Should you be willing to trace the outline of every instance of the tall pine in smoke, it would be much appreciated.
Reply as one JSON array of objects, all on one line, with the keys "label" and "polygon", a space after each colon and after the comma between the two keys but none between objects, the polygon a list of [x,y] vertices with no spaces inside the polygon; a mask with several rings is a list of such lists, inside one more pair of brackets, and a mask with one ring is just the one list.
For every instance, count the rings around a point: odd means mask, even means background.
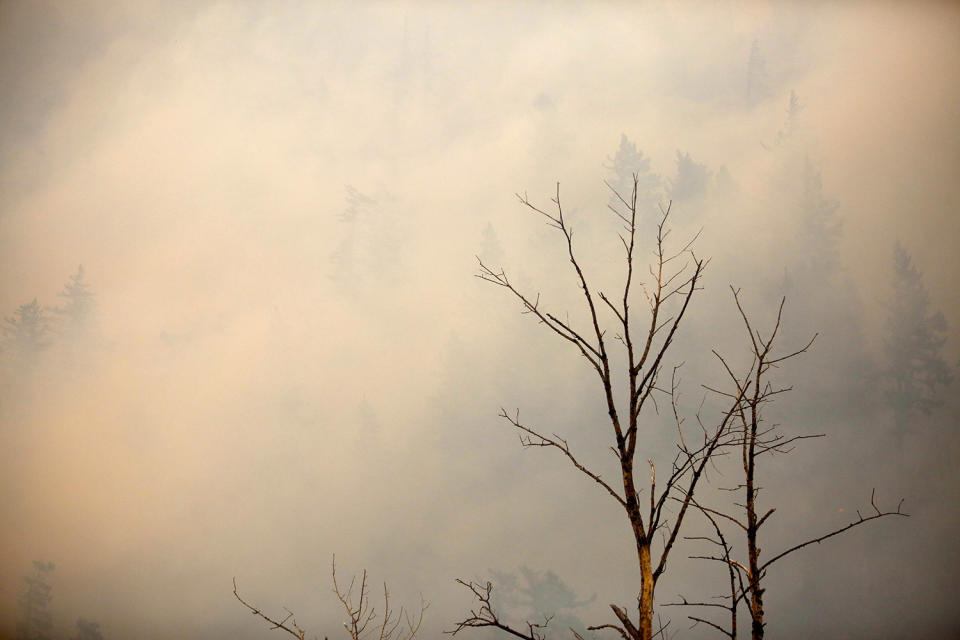
[{"label": "tall pine in smoke", "polygon": [[74,635],[70,640],[103,640],[103,636],[101,632],[99,623],[87,620],[83,618],[79,618],[76,622],[76,630]]},{"label": "tall pine in smoke", "polygon": [[353,295],[366,292],[368,287],[385,283],[395,283],[402,269],[401,251],[403,242],[400,225],[396,215],[395,199],[391,194],[381,189],[376,199],[347,184],[346,209],[338,216],[341,230],[341,239],[332,254],[332,279],[346,291]]},{"label": "tall pine in smoke", "polygon": [[42,305],[34,298],[31,302],[20,305],[12,316],[4,318],[2,330],[3,334],[2,350],[5,363],[16,368],[29,366],[35,356],[45,349],[49,344],[48,338],[50,329],[50,321]]},{"label": "tall pine in smoke", "polygon": [[801,212],[801,238],[803,249],[800,268],[805,271],[807,276],[821,282],[836,275],[839,264],[839,243],[842,232],[842,222],[836,212],[837,204],[826,197],[824,193],[821,174],[811,160],[807,157],[802,170],[800,200],[799,204]]},{"label": "tall pine in smoke", "polygon": [[888,304],[887,335],[885,346],[886,362],[882,372],[886,383],[886,399],[894,413],[897,430],[900,437],[911,430],[911,422],[919,414],[928,414],[941,403],[940,394],[943,388],[951,384],[952,374],[942,355],[947,333],[947,323],[942,313],[930,311],[930,297],[924,285],[922,275],[914,264],[908,252],[898,243],[894,249],[894,268],[891,299]]},{"label": "tall pine in smoke", "polygon": [[[641,225],[647,226],[654,225],[660,218],[658,206],[661,195],[661,178],[650,170],[650,158],[637,148],[635,143],[628,138],[626,134],[622,134],[616,154],[608,158],[609,162],[605,167],[611,174],[607,181],[608,186],[628,202],[634,186],[634,177],[636,173],[637,209]],[[623,216],[627,213],[627,207],[617,196],[611,192],[608,205]]]},{"label": "tall pine in smoke", "polygon": [[524,566],[520,568],[521,581],[515,573],[490,570],[497,585],[498,603],[517,618],[538,621],[549,620],[548,627],[565,630],[573,630],[586,640],[597,637],[587,630],[587,626],[576,614],[576,609],[589,605],[596,599],[595,594],[587,599],[579,599],[571,588],[553,571],[537,571]]},{"label": "tall pine in smoke", "polygon": [[855,407],[864,405],[872,394],[869,378],[875,367],[865,341],[858,288],[846,269],[842,246],[843,224],[838,202],[828,195],[820,169],[806,153],[784,145],[775,152],[785,157],[780,185],[782,200],[790,204],[782,218],[785,230],[789,229],[789,241],[783,244],[782,260],[785,266],[778,286],[772,291],[774,300],[784,296],[797,321],[783,330],[782,337],[786,342],[801,343],[809,337],[800,327],[816,327],[819,334],[814,350],[820,359],[816,365],[811,361],[797,363],[798,377],[806,380],[807,389],[815,390],[810,399],[824,415],[838,420],[856,412]]},{"label": "tall pine in smoke", "polygon": [[752,107],[769,97],[771,93],[766,66],[766,60],[761,50],[759,40],[755,38],[752,42],[747,66],[746,91],[746,102],[748,107]]},{"label": "tall pine in smoke", "polygon": [[678,151],[676,160],[677,170],[675,179],[671,180],[667,188],[669,199],[675,203],[685,203],[696,200],[705,196],[710,183],[711,173],[705,164],[696,162],[689,153]]},{"label": "tall pine in smoke", "polygon": [[50,640],[53,626],[52,616],[49,610],[49,604],[52,599],[49,576],[55,568],[52,562],[34,561],[34,567],[35,571],[33,575],[24,577],[25,588],[20,600],[20,618],[17,625],[16,640]]},{"label": "tall pine in smoke", "polygon": [[85,279],[85,271],[83,266],[79,265],[76,273],[70,276],[62,291],[58,295],[66,301],[63,305],[54,309],[55,313],[60,316],[68,327],[74,329],[82,328],[88,319],[93,307],[94,295]]}]

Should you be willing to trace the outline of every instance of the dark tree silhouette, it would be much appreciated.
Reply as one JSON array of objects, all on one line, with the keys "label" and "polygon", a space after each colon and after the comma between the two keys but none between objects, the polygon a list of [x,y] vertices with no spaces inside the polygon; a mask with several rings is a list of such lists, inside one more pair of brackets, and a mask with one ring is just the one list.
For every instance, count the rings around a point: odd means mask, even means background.
[{"label": "dark tree silhouette", "polygon": [[51,328],[50,319],[35,297],[31,302],[20,305],[12,316],[5,318],[3,324],[3,349],[4,359],[12,366],[28,366],[36,355],[49,346],[49,335]]},{"label": "dark tree silhouette", "polygon": [[821,283],[835,275],[839,264],[839,252],[838,245],[842,235],[842,222],[837,214],[838,205],[825,196],[820,172],[808,157],[802,167],[799,206],[801,229],[802,256],[801,269],[806,277],[812,282]]},{"label": "dark tree silhouette", "polygon": [[350,294],[367,291],[368,285],[396,279],[402,270],[402,239],[395,208],[389,206],[394,198],[388,193],[382,192],[375,198],[347,184],[347,208],[338,216],[341,230],[341,238],[331,257],[332,265],[332,278]]},{"label": "dark tree silhouette", "polygon": [[771,287],[769,305],[785,295],[791,302],[792,316],[798,321],[781,329],[781,335],[787,342],[795,344],[806,337],[806,327],[816,327],[820,332],[820,355],[816,364],[805,358],[794,364],[799,377],[808,381],[808,385],[816,389],[808,398],[809,408],[821,407],[826,415],[834,414],[848,420],[872,395],[869,380],[875,365],[864,338],[863,315],[857,288],[845,268],[840,244],[843,238],[843,224],[838,203],[829,197],[825,190],[821,173],[816,164],[804,153],[791,153],[785,168],[782,185],[789,203],[790,220],[784,221],[791,226],[796,250],[790,253],[778,286]]},{"label": "dark tree silhouette", "polygon": [[941,354],[946,340],[947,324],[944,314],[930,310],[930,297],[924,285],[922,275],[914,264],[908,252],[898,243],[894,249],[892,296],[888,304],[887,331],[885,349],[886,361],[882,370],[882,376],[885,382],[885,397],[894,414],[898,437],[902,438],[909,431],[917,414],[928,414],[941,403],[940,392],[953,382],[952,372]]},{"label": "dark tree silhouette", "polygon": [[701,197],[706,194],[711,175],[706,165],[694,161],[689,153],[677,150],[677,171],[676,178],[670,181],[668,188],[668,196],[676,203],[681,203]]},{"label": "dark tree silhouette", "polygon": [[24,591],[20,599],[20,615],[16,632],[16,640],[50,640],[53,626],[52,616],[49,610],[49,604],[52,599],[49,577],[56,566],[51,562],[34,561],[34,574],[23,578],[25,585]]},{"label": "dark tree silhouette", "polygon": [[586,634],[586,626],[575,613],[576,609],[587,605],[595,601],[595,596],[582,600],[578,598],[573,590],[553,571],[537,571],[524,566],[519,569],[519,575],[510,572],[490,571],[491,575],[497,586],[497,605],[507,610],[521,610],[526,612],[528,618],[549,620],[554,628],[574,630],[582,635]]},{"label": "dark tree silhouette", "polygon": [[794,139],[801,126],[800,115],[804,107],[795,91],[791,90],[788,101],[788,106],[786,110],[786,120],[784,126],[777,134],[776,145],[779,146],[785,144],[792,139]]},{"label": "dark tree silhouette", "polygon": [[492,223],[488,222],[483,231],[481,247],[479,255],[481,258],[489,263],[496,264],[501,262],[503,257],[503,250],[500,242]]},{"label": "dark tree silhouette", "polygon": [[71,640],[104,640],[101,632],[99,623],[80,618],[76,622],[76,630],[75,634]]},{"label": "dark tree silhouette", "polygon": [[611,191],[609,205],[618,215],[629,216],[628,205],[615,194],[629,195],[635,187],[637,191],[637,212],[641,222],[656,214],[658,218],[657,204],[660,198],[661,178],[650,170],[650,158],[644,155],[626,135],[622,133],[618,149],[613,157],[608,158],[609,164],[604,167],[612,174],[606,182]]},{"label": "dark tree silhouette", "polygon": [[748,107],[752,107],[766,99],[771,93],[766,65],[766,60],[762,53],[759,40],[755,38],[752,42],[746,72],[746,101]]},{"label": "dark tree silhouette", "polygon": [[85,279],[85,271],[83,265],[79,265],[76,273],[70,276],[62,291],[57,295],[65,299],[65,304],[52,310],[58,315],[72,328],[82,328],[88,319],[94,305],[94,295]]}]

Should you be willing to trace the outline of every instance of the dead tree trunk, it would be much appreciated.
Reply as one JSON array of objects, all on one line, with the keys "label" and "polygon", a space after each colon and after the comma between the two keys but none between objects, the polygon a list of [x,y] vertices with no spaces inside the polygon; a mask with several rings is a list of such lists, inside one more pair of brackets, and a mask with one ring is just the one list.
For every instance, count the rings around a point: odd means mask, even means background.
[{"label": "dead tree trunk", "polygon": [[[672,252],[666,246],[669,206],[659,221],[649,282],[639,284],[649,305],[648,318],[639,321],[633,318],[632,295],[635,282],[635,258],[637,243],[637,176],[629,199],[613,191],[627,213],[610,208],[624,226],[620,237],[624,250],[625,281],[615,297],[590,287],[574,249],[571,230],[564,216],[558,188],[550,211],[534,206],[525,195],[517,197],[524,206],[559,231],[588,315],[590,327],[581,330],[541,305],[539,296],[519,292],[503,270],[480,262],[478,277],[510,292],[532,316],[578,350],[601,381],[613,451],[617,455],[622,476],[617,488],[580,463],[564,439],[548,431],[540,431],[520,421],[519,412],[501,411],[501,416],[519,431],[524,447],[547,447],[559,450],[577,469],[598,484],[622,508],[634,536],[640,581],[636,615],[616,604],[609,605],[617,621],[589,628],[615,630],[627,640],[651,640],[659,632],[654,630],[654,602],[656,585],[667,566],[667,561],[706,466],[723,443],[740,397],[712,430],[702,426],[696,440],[687,440],[676,405],[676,375],[671,376],[669,390],[658,386],[666,357],[707,264],[692,253],[692,241]],[[676,418],[678,453],[658,490],[655,464],[650,459],[649,508],[640,504],[635,465],[644,412],[655,391],[668,396]],[[455,627],[453,634],[469,627],[496,627],[516,637],[538,640],[544,625],[528,623],[526,632],[505,625],[489,604],[489,586],[465,582],[483,605]],[[602,305],[610,312],[617,340],[625,351],[626,367],[615,373],[609,358],[610,339],[598,309]],[[619,403],[615,397],[615,383],[625,382],[625,396]],[[654,533],[664,531],[663,547],[654,548]],[[667,502],[677,509],[668,515]]]}]

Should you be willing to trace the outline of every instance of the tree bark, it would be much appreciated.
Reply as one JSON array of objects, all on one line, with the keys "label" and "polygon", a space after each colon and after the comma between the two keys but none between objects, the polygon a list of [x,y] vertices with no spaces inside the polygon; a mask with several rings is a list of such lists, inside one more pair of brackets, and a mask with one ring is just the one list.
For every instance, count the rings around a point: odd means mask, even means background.
[{"label": "tree bark", "polygon": [[652,640],[654,586],[649,542],[638,547],[641,573],[641,590],[639,600],[639,640]]}]

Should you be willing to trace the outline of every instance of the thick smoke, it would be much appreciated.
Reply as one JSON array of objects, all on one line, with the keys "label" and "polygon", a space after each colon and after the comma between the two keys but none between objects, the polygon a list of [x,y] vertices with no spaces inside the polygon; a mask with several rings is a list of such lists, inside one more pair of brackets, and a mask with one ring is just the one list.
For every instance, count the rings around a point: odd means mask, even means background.
[{"label": "thick smoke", "polygon": [[[44,561],[53,637],[262,638],[274,633],[232,598],[233,576],[245,598],[276,614],[288,607],[311,635],[344,637],[329,575],[332,554],[343,578],[364,567],[408,607],[428,599],[424,638],[451,629],[472,603],[453,578],[495,579],[503,607],[516,619],[555,612],[565,626],[610,622],[608,603],[630,604],[639,585],[628,527],[612,501],[550,450],[524,450],[497,412],[502,406],[559,435],[607,477],[616,476],[599,385],[576,350],[545,331],[501,290],[473,277],[479,257],[576,325],[586,317],[561,237],[517,202],[516,192],[545,207],[559,189],[587,275],[600,289],[620,286],[623,267],[611,192],[639,172],[644,261],[660,207],[671,201],[671,244],[697,236],[696,252],[712,260],[672,355],[682,366],[681,411],[715,421],[718,404],[701,387],[724,382],[714,349],[742,364],[746,344],[728,286],[740,287],[749,314],[766,330],[785,295],[783,349],[799,348],[819,331],[811,351],[777,371],[776,382],[794,388],[767,410],[786,432],[827,435],[766,461],[763,498],[778,509],[764,546],[770,553],[849,522],[875,492],[882,507],[903,503],[911,518],[874,522],[783,562],[768,584],[769,631],[774,637],[944,637],[957,633],[957,416],[955,393],[960,303],[956,290],[960,151],[957,122],[960,11],[948,4],[621,4],[393,3],[294,4],[133,2],[119,6],[88,2],[3,2],[0,11],[0,302],[4,324],[0,397],[0,637],[16,637],[23,593]],[[658,602],[709,597],[724,576],[698,560],[696,543],[683,543],[658,590]],[[668,412],[649,415],[643,455],[667,466],[674,447]],[[679,609],[660,608],[676,637],[710,637]],[[734,480],[734,467],[721,463],[707,493]]]}]

